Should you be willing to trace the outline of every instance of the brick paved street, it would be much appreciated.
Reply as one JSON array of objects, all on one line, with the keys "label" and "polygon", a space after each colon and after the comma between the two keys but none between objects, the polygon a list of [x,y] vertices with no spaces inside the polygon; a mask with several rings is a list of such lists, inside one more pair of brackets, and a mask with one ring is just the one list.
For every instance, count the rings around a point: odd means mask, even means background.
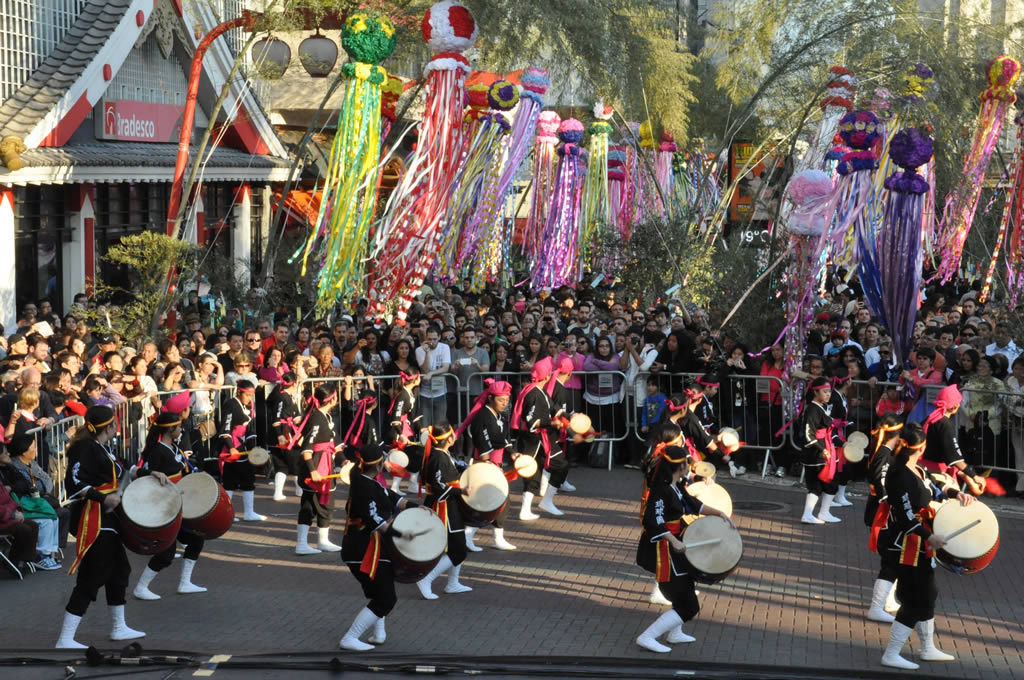
[{"label": "brick paved street", "polygon": [[[682,662],[832,669],[837,676],[856,670],[885,674],[878,661],[890,627],[863,618],[878,560],[866,550],[867,530],[862,521],[864,496],[854,497],[855,507],[835,511],[846,519],[841,525],[805,526],[797,521],[802,492],[787,485],[724,479],[737,505],[736,519],[746,543],[742,565],[722,584],[701,587],[701,614],[685,629],[698,638],[695,644],[676,646],[671,655],[652,655],[635,646],[632,639],[663,610],[646,602],[652,580],[634,564],[640,473],[628,470],[604,471],[576,468],[570,476],[580,491],[556,497],[567,516],[525,524],[511,519],[506,535],[520,550],[501,553],[490,548],[490,531],[483,531],[477,543],[487,549],[468,558],[462,580],[476,589],[467,595],[444,595],[442,579],[434,584],[440,600],[422,601],[414,585],[399,585],[399,604],[388,620],[388,652],[405,655],[454,654],[482,657],[514,655],[593,658],[670,659]],[[150,633],[142,642],[148,649],[180,650],[203,655],[320,652],[339,655],[336,642],[364,601],[356,582],[333,554],[299,558],[293,554],[295,499],[273,504],[268,487],[259,487],[256,509],[273,516],[263,524],[241,524],[208,547],[195,572],[194,582],[211,588],[207,595],[174,595],[180,561],[159,576],[151,588],[165,597],[156,603],[128,599],[128,623]],[[992,566],[979,575],[959,577],[940,569],[936,628],[939,645],[957,656],[957,661],[921,669],[955,678],[1024,678],[1024,582],[1021,578],[1024,505],[1017,500],[993,501],[1001,521],[1001,548]],[[35,574],[22,583],[0,577],[5,614],[0,645],[9,654],[52,646],[73,581],[63,572]],[[101,594],[80,628],[79,641],[111,648],[105,637],[110,627]],[[132,554],[133,584],[146,559]],[[386,661],[381,651],[361,658]]]}]

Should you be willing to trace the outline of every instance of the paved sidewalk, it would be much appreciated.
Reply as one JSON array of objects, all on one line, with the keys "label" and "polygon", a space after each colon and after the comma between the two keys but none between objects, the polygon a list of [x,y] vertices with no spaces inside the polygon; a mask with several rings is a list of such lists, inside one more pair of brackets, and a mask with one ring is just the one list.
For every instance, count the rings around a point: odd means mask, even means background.
[{"label": "paved sidewalk", "polygon": [[[473,593],[444,595],[442,578],[434,584],[440,600],[424,602],[413,585],[399,585],[399,604],[388,620],[388,641],[382,650],[359,658],[384,662],[392,655],[454,654],[481,657],[514,655],[572,657],[591,661],[609,658],[750,665],[761,668],[797,666],[834,669],[836,677],[854,670],[883,674],[878,661],[890,627],[867,621],[863,617],[878,566],[877,557],[867,550],[862,497],[854,498],[855,507],[834,511],[845,519],[840,525],[804,526],[797,521],[803,491],[790,485],[723,479],[732,494],[745,549],[742,565],[722,584],[701,587],[701,614],[685,628],[698,642],[676,646],[671,655],[655,655],[638,648],[632,640],[664,609],[647,603],[652,579],[634,564],[638,527],[639,472],[620,469],[610,472],[577,467],[570,476],[579,491],[556,496],[566,516],[524,523],[511,518],[506,536],[520,548],[513,553],[492,550],[489,530],[482,530],[477,541],[486,551],[469,555],[462,574]],[[272,516],[266,523],[240,523],[222,539],[209,543],[192,580],[211,589],[207,594],[176,596],[179,561],[159,576],[151,588],[165,597],[157,602],[128,601],[128,624],[150,633],[142,642],[149,649],[179,650],[196,654],[337,653],[337,641],[364,602],[359,586],[333,553],[300,558],[292,553],[297,499],[274,504],[265,485],[257,491],[257,510]],[[959,577],[940,569],[936,627],[939,646],[957,656],[957,662],[925,666],[920,673],[962,678],[1024,678],[1024,582],[1021,578],[1024,503],[1008,500],[994,502],[1001,519],[1001,548],[992,566],[978,575]],[[63,571],[31,575],[22,583],[0,576],[4,615],[0,646],[8,655],[53,645],[73,582]],[[78,640],[110,649],[109,624],[102,594],[83,621]],[[143,556],[132,555],[132,585],[145,564]],[[518,511],[519,483],[515,483],[514,510]]]}]

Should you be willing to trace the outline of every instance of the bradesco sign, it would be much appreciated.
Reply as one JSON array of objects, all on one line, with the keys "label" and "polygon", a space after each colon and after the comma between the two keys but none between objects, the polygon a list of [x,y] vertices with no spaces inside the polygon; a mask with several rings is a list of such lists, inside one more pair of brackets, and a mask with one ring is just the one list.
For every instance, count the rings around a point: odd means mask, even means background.
[{"label": "bradesco sign", "polygon": [[171,105],[121,100],[102,100],[96,127],[96,134],[98,139],[110,140],[165,143],[177,141],[184,107]]}]

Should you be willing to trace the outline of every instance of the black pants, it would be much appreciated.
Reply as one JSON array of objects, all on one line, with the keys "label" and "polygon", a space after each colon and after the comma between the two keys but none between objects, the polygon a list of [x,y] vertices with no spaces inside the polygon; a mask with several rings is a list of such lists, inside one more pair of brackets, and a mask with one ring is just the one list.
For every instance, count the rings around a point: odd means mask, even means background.
[{"label": "black pants", "polygon": [[277,447],[271,447],[269,450],[274,473],[284,473],[287,475],[293,475],[297,474],[296,469],[297,458],[301,457],[300,453],[289,449],[284,449]]},{"label": "black pants", "polygon": [[[197,560],[201,553],[205,541],[203,537],[190,531],[183,530],[178,533],[177,541],[181,543],[185,546],[185,550],[184,555],[185,559]],[[148,563],[148,567],[154,571],[158,572],[172,564],[176,550],[176,544],[173,544],[162,552],[153,555]]]},{"label": "black pants", "polygon": [[372,579],[366,574],[362,572],[360,564],[347,564],[353,576],[361,583],[364,595],[370,600],[367,606],[377,617],[384,617],[393,609],[397,602],[393,569],[390,562],[380,562],[377,569],[376,577]]},{"label": "black pants", "polygon": [[534,457],[537,461],[537,472],[531,477],[521,477],[524,484],[524,493],[531,493],[535,495],[539,494],[540,486],[544,468],[544,460],[545,456],[542,446],[540,450]]},{"label": "black pants", "polygon": [[551,458],[549,462],[548,471],[550,474],[549,484],[557,488],[566,480],[570,467],[565,453],[559,453]]},{"label": "black pants", "polygon": [[692,576],[688,574],[679,576],[673,574],[668,582],[659,583],[659,590],[672,604],[672,608],[677,612],[684,622],[691,620],[697,615],[700,609],[699,602],[695,590],[695,582]]},{"label": "black pants", "polygon": [[36,560],[39,528],[38,524],[30,519],[26,519],[22,522],[13,525],[4,530],[3,534],[11,537],[12,543],[9,553],[10,561],[15,562],[32,562]]},{"label": "black pants", "polygon": [[934,618],[937,595],[937,588],[933,569],[930,559],[919,555],[918,566],[898,565],[897,570],[897,578],[896,595],[900,603],[900,608],[896,616],[896,620],[906,626],[913,628],[916,623]]},{"label": "black pants", "polygon": [[130,577],[131,569],[123,544],[119,535],[111,531],[101,531],[99,535],[80,563],[77,572],[77,581],[66,607],[68,613],[83,617],[91,601],[95,601],[100,587],[105,587],[106,601],[109,606],[125,605],[126,600],[125,596]]},{"label": "black pants", "polygon": [[255,481],[254,466],[247,461],[229,462],[224,464],[223,469],[223,486],[225,490],[230,491],[240,490],[245,491],[251,491],[255,490]]},{"label": "black pants", "polygon": [[895,553],[891,558],[888,554],[892,551],[882,550],[881,563],[877,578],[892,583],[896,582],[899,575],[899,569],[898,558]]},{"label": "black pants", "polygon": [[329,499],[327,504],[321,504],[319,497],[319,493],[304,489],[300,501],[297,523],[303,525],[312,525],[313,518],[316,518],[318,528],[329,528],[332,517],[332,509],[333,495]]},{"label": "black pants", "polygon": [[409,463],[406,469],[411,473],[419,473],[422,468],[424,448],[418,444],[409,444],[402,450],[408,457]]},{"label": "black pants", "polygon": [[822,469],[822,465],[811,466],[806,464],[804,465],[805,477],[805,481],[808,492],[819,496],[824,494],[835,495],[838,491],[838,485],[834,476],[832,481],[827,483],[823,482],[819,479],[818,474]]},{"label": "black pants", "polygon": [[468,554],[466,543],[464,530],[458,531],[449,531],[447,535],[447,553],[453,565],[460,565],[466,558]]}]

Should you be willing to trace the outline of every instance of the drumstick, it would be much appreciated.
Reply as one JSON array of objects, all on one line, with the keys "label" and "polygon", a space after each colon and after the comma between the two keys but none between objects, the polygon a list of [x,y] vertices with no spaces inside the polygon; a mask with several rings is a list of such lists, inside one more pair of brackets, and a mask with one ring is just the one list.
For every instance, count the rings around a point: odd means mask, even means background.
[{"label": "drumstick", "polygon": [[[324,480],[337,478],[341,477],[341,473],[334,473],[336,474],[331,474],[321,477],[321,481]],[[305,483],[309,483],[315,481],[310,477],[305,478]]]},{"label": "drumstick", "polygon": [[944,540],[948,542],[953,539],[969,530],[975,526],[981,524],[981,519],[977,519],[955,531],[951,534],[945,537]]},{"label": "drumstick", "polygon": [[426,529],[418,532],[411,533],[410,538],[407,540],[411,540],[420,536],[426,535],[426,534],[430,533],[430,529]]},{"label": "drumstick", "polygon": [[718,538],[709,539],[685,545],[686,549],[688,550],[692,548],[699,547],[716,544],[720,543],[722,539]]}]

